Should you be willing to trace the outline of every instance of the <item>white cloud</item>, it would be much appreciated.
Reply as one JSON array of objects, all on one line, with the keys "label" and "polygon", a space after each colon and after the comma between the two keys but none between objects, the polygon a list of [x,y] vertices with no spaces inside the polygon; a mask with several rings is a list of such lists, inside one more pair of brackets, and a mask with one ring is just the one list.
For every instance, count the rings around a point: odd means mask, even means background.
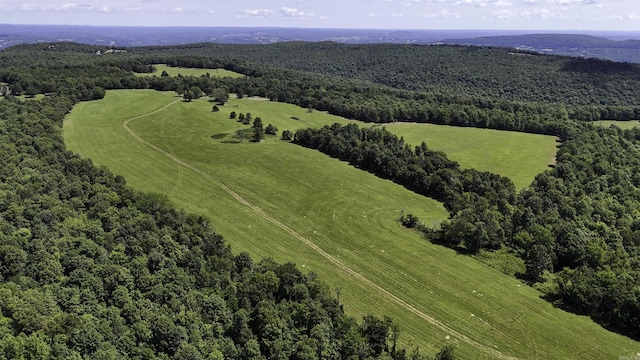
[{"label": "white cloud", "polygon": [[[515,5],[512,1],[504,0],[457,0],[451,5],[455,6],[459,6],[472,5],[478,7],[486,7],[490,5],[497,7],[510,7]],[[446,0],[441,0],[444,1]]]},{"label": "white cloud", "polygon": [[557,17],[557,14],[550,11],[551,10],[545,9],[536,9],[532,11],[526,11],[520,14],[521,17],[527,19],[541,19],[539,20],[553,18]]},{"label": "white cloud", "polygon": [[96,5],[73,3],[66,3],[59,5],[24,4],[16,5],[7,5],[0,4],[0,8],[4,11],[40,12],[66,12],[70,13],[75,12],[88,12],[111,13],[119,11],[127,12],[140,11],[141,9],[137,7],[127,7],[121,8],[108,5]]},{"label": "white cloud", "polygon": [[244,12],[245,15],[255,17],[264,17],[268,16],[273,13],[273,11],[268,9],[245,9]]},{"label": "white cloud", "polygon": [[556,5],[586,5],[595,4],[598,2],[595,0],[547,0],[548,5],[549,4]]},{"label": "white cloud", "polygon": [[501,0],[499,0],[493,3],[497,7],[508,7],[513,6],[513,3],[509,1]]},{"label": "white cloud", "polygon": [[627,13],[619,15],[613,17],[613,19],[618,20],[628,20],[635,21],[640,20],[640,13],[630,12],[632,13]]},{"label": "white cloud", "polygon": [[461,18],[461,16],[459,13],[451,12],[445,9],[442,10],[438,12],[424,14],[420,15],[423,17],[430,18]]},{"label": "white cloud", "polygon": [[282,7],[280,13],[286,17],[312,17],[316,15],[313,13],[307,13],[303,11],[293,8],[286,7]]},{"label": "white cloud", "polygon": [[512,10],[505,9],[503,10],[498,10],[491,13],[491,14],[494,18],[502,20],[509,19],[513,19],[517,18],[517,14],[512,11]]},{"label": "white cloud", "polygon": [[170,10],[172,11],[170,12],[175,13],[185,13],[186,11],[186,9],[181,7],[176,7]]},{"label": "white cloud", "polygon": [[[402,6],[406,7],[411,6],[415,4],[418,4],[423,1],[421,0],[386,0],[386,2],[391,3],[398,3]],[[426,1],[429,2],[429,0]]]},{"label": "white cloud", "polygon": [[453,6],[466,5],[470,5],[474,3],[474,1],[472,0],[460,0],[453,3]]},{"label": "white cloud", "polygon": [[92,10],[96,9],[93,6],[86,4],[66,3],[68,4],[64,4],[61,6],[61,10],[66,11],[85,10]]}]

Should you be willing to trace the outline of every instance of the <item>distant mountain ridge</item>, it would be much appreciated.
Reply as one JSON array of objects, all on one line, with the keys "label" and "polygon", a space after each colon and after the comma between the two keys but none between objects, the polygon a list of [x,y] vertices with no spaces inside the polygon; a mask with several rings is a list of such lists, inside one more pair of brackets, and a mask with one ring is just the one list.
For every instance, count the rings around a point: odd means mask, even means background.
[{"label": "distant mountain ridge", "polygon": [[599,58],[622,62],[640,63],[640,40],[635,39],[621,40],[614,40],[602,37],[582,34],[527,34],[523,35],[486,36],[471,38],[445,39],[441,43],[448,44],[487,46],[512,47],[521,50],[527,50],[549,54]]},{"label": "distant mountain ridge", "polygon": [[492,31],[462,30],[409,30],[349,29],[280,28],[268,27],[123,27],[91,26],[35,25],[18,25],[0,24],[0,49],[23,43],[70,41],[95,45],[124,46],[128,47],[135,46],[173,45],[192,43],[212,42],[226,44],[260,44],[293,41],[332,41],[344,43],[407,43],[428,44],[452,37],[461,38],[484,36],[503,35],[508,33]]},{"label": "distant mountain ridge", "polygon": [[533,35],[532,31],[518,30],[447,30],[355,29],[282,28],[266,27],[129,27],[105,26],[27,25],[0,24],[0,50],[14,45],[28,43],[69,41],[88,44],[118,47],[173,45],[210,42],[224,44],[264,44],[295,41],[307,41],[311,42],[330,41],[349,44],[393,43],[398,44],[436,44],[440,43],[485,46],[511,47],[543,53],[584,57],[596,57],[615,61],[640,63],[640,32],[595,31],[591,32],[540,32]]}]

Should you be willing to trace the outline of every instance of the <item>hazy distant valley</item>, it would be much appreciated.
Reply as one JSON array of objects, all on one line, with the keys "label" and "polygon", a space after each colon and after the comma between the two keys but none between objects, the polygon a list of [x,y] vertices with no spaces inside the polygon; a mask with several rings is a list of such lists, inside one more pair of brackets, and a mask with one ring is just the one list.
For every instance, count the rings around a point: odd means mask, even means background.
[{"label": "hazy distant valley", "polygon": [[352,44],[381,43],[412,44],[451,44],[510,47],[542,53],[583,57],[593,57],[622,62],[640,63],[640,32],[557,32],[510,30],[406,30],[283,28],[235,27],[124,27],[78,26],[14,25],[0,24],[0,49],[23,43],[70,41],[89,44],[121,47],[186,44],[190,43],[211,42],[229,44],[264,44],[291,41],[331,41]]}]

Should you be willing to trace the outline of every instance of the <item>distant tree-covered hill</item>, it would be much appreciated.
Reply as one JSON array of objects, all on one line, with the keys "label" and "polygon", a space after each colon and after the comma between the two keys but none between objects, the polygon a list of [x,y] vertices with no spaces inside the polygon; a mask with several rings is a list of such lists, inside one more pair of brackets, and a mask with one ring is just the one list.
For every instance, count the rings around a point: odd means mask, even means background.
[{"label": "distant tree-covered hill", "polygon": [[604,60],[554,56],[542,56],[537,53],[498,48],[380,44],[349,45],[330,42],[315,43],[297,42],[288,42],[268,45],[235,45],[199,44],[173,48],[140,48],[132,49],[135,53],[153,58],[154,54],[180,54],[181,49],[187,49],[192,56],[202,56],[232,58],[247,62],[292,69],[349,79],[357,79],[401,89],[467,97],[499,99],[528,102],[559,103],[570,105],[638,105],[640,77],[640,65],[616,63]]},{"label": "distant tree-covered hill", "polygon": [[613,40],[597,36],[574,34],[526,34],[519,35],[485,36],[469,38],[444,39],[441,43],[448,44],[508,47],[549,54],[563,55],[590,58],[598,58],[621,62],[640,63],[640,40]]}]

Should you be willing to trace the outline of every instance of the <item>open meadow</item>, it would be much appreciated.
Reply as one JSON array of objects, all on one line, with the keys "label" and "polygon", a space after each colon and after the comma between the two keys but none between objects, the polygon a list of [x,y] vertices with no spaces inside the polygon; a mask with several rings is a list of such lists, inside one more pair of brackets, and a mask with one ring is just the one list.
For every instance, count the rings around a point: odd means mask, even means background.
[{"label": "open meadow", "polygon": [[136,73],[137,76],[160,76],[165,70],[169,76],[176,76],[180,75],[185,76],[192,76],[199,77],[208,74],[213,77],[228,77],[237,78],[245,76],[243,75],[229,70],[223,69],[199,69],[195,68],[173,67],[169,66],[165,64],[154,64],[156,71],[152,73]]},{"label": "open meadow", "polygon": [[[422,352],[430,356],[444,345],[453,344],[459,356],[466,359],[520,358],[525,359],[577,358],[592,359],[615,358],[640,351],[639,343],[603,329],[587,317],[570,314],[555,308],[540,297],[540,292],[473,259],[424,240],[415,232],[403,228],[396,223],[402,212],[411,212],[427,223],[434,224],[449,216],[441,204],[315,151],[298,146],[269,135],[260,143],[249,142],[250,127],[229,119],[230,111],[248,113],[278,127],[280,131],[319,126],[348,120],[286,104],[250,99],[232,99],[216,113],[211,111],[213,104],[205,99],[185,103],[174,93],[163,93],[147,90],[108,91],[104,100],[79,103],[64,121],[64,137],[68,148],[126,178],[129,184],[139,190],[166,194],[179,208],[208,217],[213,228],[223,235],[235,252],[246,251],[257,259],[267,257],[296,263],[301,270],[315,272],[338,294],[348,313],[358,317],[366,313],[392,316],[401,326],[401,343],[419,345]],[[396,130],[394,125],[387,128],[404,136],[408,143],[425,140],[432,149],[440,150],[415,129]],[[469,144],[473,135],[465,134],[463,142]],[[519,188],[528,182],[520,179]]]},{"label": "open meadow", "polygon": [[550,136],[466,127],[457,127],[429,124],[401,123],[387,125],[388,130],[399,136],[403,136],[406,142],[412,144],[419,144],[424,140],[431,149],[442,151],[451,159],[457,161],[464,168],[472,168],[482,171],[487,171],[508,177],[514,182],[516,189],[520,190],[528,186],[536,175],[547,169],[549,165],[554,164],[557,144],[555,138]]},{"label": "open meadow", "polygon": [[601,120],[599,121],[593,121],[592,123],[599,126],[609,127],[613,125],[622,129],[630,129],[636,127],[640,127],[640,120],[619,121],[613,120]]}]

